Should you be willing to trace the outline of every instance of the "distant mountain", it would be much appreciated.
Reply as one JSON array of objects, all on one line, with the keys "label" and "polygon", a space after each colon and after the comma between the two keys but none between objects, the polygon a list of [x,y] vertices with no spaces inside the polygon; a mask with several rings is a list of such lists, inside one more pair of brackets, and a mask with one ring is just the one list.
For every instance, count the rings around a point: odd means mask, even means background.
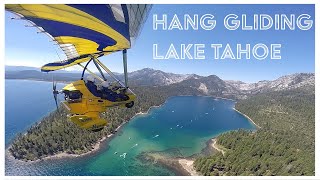
[{"label": "distant mountain", "polygon": [[[41,71],[40,67],[36,67],[22,66],[14,66],[6,65],[5,67],[5,71],[7,72],[11,72],[26,71],[31,70],[41,72]],[[57,73],[81,73],[81,71],[75,71],[77,70],[72,71],[62,70],[58,70],[54,72]]]},{"label": "distant mountain", "polygon": [[240,81],[226,81],[226,82],[229,86],[239,90],[241,92],[247,94],[256,94],[260,92],[278,91],[285,90],[296,89],[301,87],[305,87],[314,86],[315,82],[315,77],[314,73],[297,73],[295,74],[283,76],[275,80],[271,81],[260,81],[256,83],[244,83]]},{"label": "distant mountain", "polygon": [[[206,77],[193,74],[181,74],[167,73],[162,71],[149,68],[145,68],[140,70],[128,73],[129,82],[129,86],[166,86],[170,85],[176,88],[192,89],[197,91],[202,94],[218,96],[239,99],[244,99],[251,95],[268,92],[297,89],[298,88],[310,88],[314,92],[315,78],[314,73],[299,73],[283,76],[275,80],[269,81],[266,80],[255,83],[246,83],[239,81],[225,81],[214,75],[206,76]],[[43,73],[38,70],[32,70],[32,68],[26,70],[30,67],[6,67],[5,79],[27,79],[51,81],[53,77],[57,81],[74,81],[80,79],[82,73],[72,73],[65,71],[60,71],[60,73],[55,72],[49,73]],[[123,81],[123,73],[116,73],[116,76]]]},{"label": "distant mountain", "polygon": [[221,79],[215,75],[206,76],[206,77],[193,74],[189,75],[178,74],[168,73],[158,70],[150,69],[150,67],[130,73],[129,74],[130,82],[136,85],[161,86],[170,85],[174,85],[180,88],[191,88],[195,89],[203,94],[225,97],[231,98],[244,99],[248,96],[260,93],[276,91],[289,90],[300,88],[310,88],[314,90],[315,81],[315,77],[314,73],[298,73],[290,75],[283,76],[275,80],[269,81],[266,80],[255,83],[246,83],[239,81],[225,81]]},{"label": "distant mountain", "polygon": [[155,70],[150,68],[145,68],[140,70],[129,73],[128,74],[128,78],[134,81],[135,84],[140,85],[159,86],[168,85],[176,83],[181,82],[188,79],[193,78],[197,79],[202,77],[194,74],[181,74],[167,73],[159,70]]},{"label": "distant mountain", "polygon": [[47,73],[41,72],[38,70],[24,70],[20,71],[6,71],[5,74],[5,78],[8,79],[28,79],[33,80],[48,81],[52,81],[53,79],[56,81],[72,81],[79,80],[81,75],[80,73]]},{"label": "distant mountain", "polygon": [[195,78],[193,77],[185,80],[179,83],[185,86],[193,87],[193,88],[197,89],[205,94],[216,94],[218,93],[222,94],[222,92],[226,90],[226,83],[221,79],[217,76],[213,75],[212,75],[205,77],[201,77]]},{"label": "distant mountain", "polygon": [[40,68],[35,67],[21,66],[5,66],[5,71],[20,71],[31,70],[40,71]]}]

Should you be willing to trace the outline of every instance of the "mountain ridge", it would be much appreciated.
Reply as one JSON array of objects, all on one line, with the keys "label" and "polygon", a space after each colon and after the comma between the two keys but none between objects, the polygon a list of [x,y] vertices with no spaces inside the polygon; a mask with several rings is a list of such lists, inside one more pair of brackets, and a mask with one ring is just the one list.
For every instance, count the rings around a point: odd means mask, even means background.
[{"label": "mountain ridge", "polygon": [[[206,95],[212,95],[231,98],[244,99],[251,95],[267,92],[287,90],[301,88],[308,88],[310,87],[314,89],[315,79],[315,73],[298,73],[282,76],[274,80],[263,80],[253,83],[247,83],[235,80],[223,80],[216,75],[202,76],[194,74],[179,74],[164,72],[160,70],[156,70],[151,68],[145,68],[128,73],[129,83],[130,86],[164,86],[173,85],[178,86],[181,88],[192,88]],[[70,73],[66,71],[58,73],[42,73],[39,71],[33,70],[24,70],[20,71],[16,70],[10,71],[6,66],[6,71],[5,75],[6,79],[27,79],[51,81],[53,76],[56,81],[71,81],[78,80],[81,75],[76,73]],[[121,80],[123,80],[123,74],[117,73],[116,76]],[[26,67],[22,68],[26,69]]]}]

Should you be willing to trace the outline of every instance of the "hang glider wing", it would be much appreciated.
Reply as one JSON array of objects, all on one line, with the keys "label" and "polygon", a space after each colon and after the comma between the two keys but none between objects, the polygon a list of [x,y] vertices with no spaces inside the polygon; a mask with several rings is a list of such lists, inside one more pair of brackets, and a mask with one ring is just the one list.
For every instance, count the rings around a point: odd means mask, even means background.
[{"label": "hang glider wing", "polygon": [[66,55],[67,60],[55,62],[44,65],[40,70],[47,72],[61,69],[75,65],[90,60],[91,57],[98,57],[122,50],[131,48],[132,43],[138,36],[148,15],[151,5],[140,4],[133,5],[89,4],[70,4],[66,5],[60,4],[6,4],[5,9],[16,14],[22,19],[29,21],[31,25],[38,28],[41,32],[46,34],[55,42],[59,45]]}]

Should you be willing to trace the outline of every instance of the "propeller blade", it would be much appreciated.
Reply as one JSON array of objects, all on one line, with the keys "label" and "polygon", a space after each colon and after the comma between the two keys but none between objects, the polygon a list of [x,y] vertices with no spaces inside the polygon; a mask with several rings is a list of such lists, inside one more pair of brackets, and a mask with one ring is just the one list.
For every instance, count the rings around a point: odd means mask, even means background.
[{"label": "propeller blade", "polygon": [[54,83],[53,81],[53,91],[56,91],[56,87],[57,83]]},{"label": "propeller blade", "polygon": [[58,112],[59,112],[59,108],[58,103],[57,94],[59,94],[59,93],[56,89],[56,85],[58,84],[53,81],[53,94],[56,106]]},{"label": "propeller blade", "polygon": [[57,100],[58,102],[57,98],[57,94],[54,94],[55,103],[58,111],[58,108],[59,110],[58,104]]}]

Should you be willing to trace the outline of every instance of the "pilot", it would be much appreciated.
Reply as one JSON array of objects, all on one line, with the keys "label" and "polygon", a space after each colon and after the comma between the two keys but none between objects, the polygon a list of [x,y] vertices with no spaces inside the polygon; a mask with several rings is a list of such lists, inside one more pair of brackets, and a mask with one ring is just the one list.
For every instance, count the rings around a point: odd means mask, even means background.
[{"label": "pilot", "polygon": [[114,82],[110,84],[109,85],[109,89],[113,90],[112,91],[117,93],[118,95],[120,92],[120,90],[118,90],[122,87],[120,86],[119,86],[118,82]]},{"label": "pilot", "polygon": [[115,92],[112,91],[110,84],[106,79],[105,81],[103,81],[100,85],[102,94],[101,95],[102,98],[105,99],[109,100],[110,101],[115,102],[116,100]]},{"label": "pilot", "polygon": [[104,81],[99,85],[103,88],[101,89],[108,88],[110,87],[110,83],[106,80]]},{"label": "pilot", "polygon": [[89,75],[88,77],[87,75],[87,81],[86,85],[88,89],[94,96],[99,97],[101,96],[101,92],[97,89],[97,85],[95,83],[95,78],[93,76]]}]

